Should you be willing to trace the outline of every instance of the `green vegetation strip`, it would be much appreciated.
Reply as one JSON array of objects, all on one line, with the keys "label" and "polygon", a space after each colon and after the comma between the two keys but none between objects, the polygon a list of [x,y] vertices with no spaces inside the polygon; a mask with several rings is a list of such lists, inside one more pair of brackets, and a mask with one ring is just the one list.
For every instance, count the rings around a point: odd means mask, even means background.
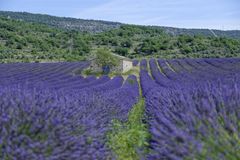
[{"label": "green vegetation strip", "polygon": [[143,123],[144,117],[145,106],[145,102],[143,98],[142,97],[139,101],[132,109],[129,113],[128,120],[127,122],[122,122],[118,120],[114,120],[113,123],[113,129],[110,134],[109,132],[108,138],[109,142],[109,146],[112,150],[116,156],[117,159],[122,160],[136,160],[141,158],[147,153],[148,141],[150,137],[150,133],[148,132],[148,128],[146,124]]}]

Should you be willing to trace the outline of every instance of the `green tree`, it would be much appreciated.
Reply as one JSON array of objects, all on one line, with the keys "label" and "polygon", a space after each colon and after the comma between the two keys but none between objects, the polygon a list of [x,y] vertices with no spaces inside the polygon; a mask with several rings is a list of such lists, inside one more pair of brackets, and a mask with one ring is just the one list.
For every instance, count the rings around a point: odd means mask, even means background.
[{"label": "green tree", "polygon": [[18,43],[16,47],[16,49],[23,49],[23,45],[20,43]]},{"label": "green tree", "polygon": [[110,67],[118,65],[118,61],[116,57],[114,57],[108,49],[104,48],[101,48],[97,50],[96,55],[96,61],[97,65],[101,66],[101,67],[105,66],[109,66]]},{"label": "green tree", "polygon": [[115,50],[116,53],[123,56],[127,56],[128,54],[128,49],[127,48],[117,47]]},{"label": "green tree", "polygon": [[181,51],[183,54],[187,54],[192,52],[192,48],[188,46],[184,45],[181,49]]},{"label": "green tree", "polygon": [[127,39],[121,42],[121,46],[124,47],[130,48],[132,45],[132,41],[129,39]]}]

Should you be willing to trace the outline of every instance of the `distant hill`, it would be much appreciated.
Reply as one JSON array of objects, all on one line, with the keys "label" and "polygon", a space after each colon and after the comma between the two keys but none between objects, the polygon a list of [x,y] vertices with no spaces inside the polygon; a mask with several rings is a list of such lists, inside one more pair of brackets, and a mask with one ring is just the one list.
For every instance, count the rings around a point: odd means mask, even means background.
[{"label": "distant hill", "polygon": [[112,29],[117,28],[122,24],[120,23],[115,22],[111,22],[96,20],[87,20],[72,18],[63,17],[59,17],[42,14],[35,14],[24,12],[18,12],[4,11],[0,11],[0,16],[2,16],[13,19],[22,20],[27,22],[31,22],[45,24],[52,27],[55,27],[63,29],[72,30],[92,32],[97,33],[95,32],[100,32]]},{"label": "distant hill", "polygon": [[207,36],[222,37],[226,37],[231,38],[240,39],[240,30],[231,30],[225,31],[213,29],[186,29],[182,28],[166,27],[159,27],[162,28],[167,33],[168,33],[172,35],[185,35],[183,34],[192,35],[202,35]]},{"label": "distant hill", "polygon": [[[94,33],[106,31],[119,28],[119,27],[124,25],[126,24],[115,22],[104,21],[96,20],[86,20],[74,18],[63,17],[59,17],[42,14],[35,14],[24,12],[23,12],[22,12],[0,11],[0,16],[2,16],[14,19],[22,20],[28,22],[32,22],[45,24],[52,27],[55,27],[63,29],[71,30],[75,30],[83,32],[85,31]],[[186,35],[198,35],[209,36],[226,37],[231,38],[240,39],[240,30],[236,30],[226,31],[219,30],[199,29],[192,29],[176,28],[172,27],[154,26],[149,26],[147,27],[154,28],[161,28],[167,33],[174,36],[183,34]]]}]

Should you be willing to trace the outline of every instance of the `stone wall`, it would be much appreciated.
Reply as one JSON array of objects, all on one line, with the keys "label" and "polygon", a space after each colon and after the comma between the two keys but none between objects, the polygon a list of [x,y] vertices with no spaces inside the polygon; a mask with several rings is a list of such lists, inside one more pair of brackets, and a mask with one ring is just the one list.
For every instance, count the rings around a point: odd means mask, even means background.
[{"label": "stone wall", "polygon": [[133,65],[132,61],[123,60],[122,63],[122,72],[126,72],[132,69]]}]

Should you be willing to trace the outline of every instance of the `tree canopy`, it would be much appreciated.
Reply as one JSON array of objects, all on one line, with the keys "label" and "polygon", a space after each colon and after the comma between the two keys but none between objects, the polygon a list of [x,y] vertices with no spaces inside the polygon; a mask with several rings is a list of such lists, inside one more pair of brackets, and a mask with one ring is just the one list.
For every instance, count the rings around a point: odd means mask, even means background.
[{"label": "tree canopy", "polygon": [[118,65],[118,59],[113,55],[111,53],[107,48],[101,48],[97,50],[96,53],[96,61],[97,65],[102,66],[100,67],[107,66],[112,67]]}]

